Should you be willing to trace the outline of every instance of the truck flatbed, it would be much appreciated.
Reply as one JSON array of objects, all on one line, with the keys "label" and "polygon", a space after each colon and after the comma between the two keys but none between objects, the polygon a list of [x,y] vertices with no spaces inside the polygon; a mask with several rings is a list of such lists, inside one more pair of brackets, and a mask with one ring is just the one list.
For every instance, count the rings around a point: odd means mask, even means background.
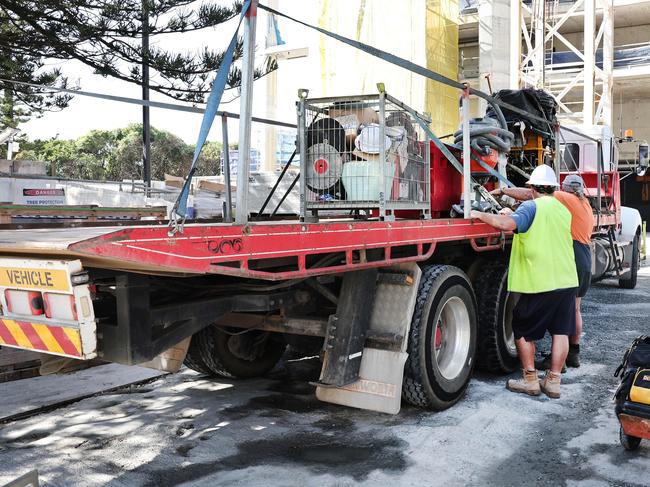
[{"label": "truck flatbed", "polygon": [[11,230],[0,230],[0,253],[9,256],[43,256],[80,259],[85,267],[91,267],[165,275],[187,275],[218,274],[272,280],[293,278],[426,260],[432,255],[438,242],[463,242],[478,250],[499,248],[503,239],[502,234],[486,224],[458,219],[376,221],[344,219],[305,224],[295,220],[250,223],[244,226],[227,223],[187,224],[182,232],[169,236],[167,227],[158,224],[123,227],[93,227]]}]

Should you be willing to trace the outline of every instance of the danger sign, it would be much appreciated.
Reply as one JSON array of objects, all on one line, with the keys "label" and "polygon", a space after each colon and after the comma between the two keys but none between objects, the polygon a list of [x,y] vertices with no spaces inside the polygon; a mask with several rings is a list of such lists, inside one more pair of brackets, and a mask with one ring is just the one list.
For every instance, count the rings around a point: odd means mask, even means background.
[{"label": "danger sign", "polygon": [[60,188],[49,189],[45,188],[40,188],[38,189],[23,189],[23,196],[65,196],[65,192],[64,189]]}]

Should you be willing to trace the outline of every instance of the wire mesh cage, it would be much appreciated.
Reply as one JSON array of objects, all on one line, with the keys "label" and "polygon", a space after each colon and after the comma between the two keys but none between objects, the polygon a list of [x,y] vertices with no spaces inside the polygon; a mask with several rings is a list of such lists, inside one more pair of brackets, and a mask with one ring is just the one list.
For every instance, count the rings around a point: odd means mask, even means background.
[{"label": "wire mesh cage", "polygon": [[373,95],[310,99],[306,97],[306,91],[302,89],[298,104],[298,141],[301,165],[301,217],[305,220],[317,219],[319,210],[356,210],[354,214],[391,219],[403,212],[404,216],[415,217],[414,210],[424,219],[430,216],[430,180],[429,139],[416,118],[428,124],[430,120],[384,92]]}]

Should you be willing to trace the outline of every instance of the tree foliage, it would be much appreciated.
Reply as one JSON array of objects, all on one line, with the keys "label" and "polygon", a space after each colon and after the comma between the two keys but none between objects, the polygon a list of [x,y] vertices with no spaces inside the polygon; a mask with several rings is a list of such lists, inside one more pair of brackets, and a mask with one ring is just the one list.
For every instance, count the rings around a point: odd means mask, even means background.
[{"label": "tree foliage", "polygon": [[[62,140],[54,139],[22,142],[22,150],[16,158],[48,161],[52,165],[57,176],[78,179],[111,180],[142,179],[142,124],[131,124],[124,128],[109,130],[94,130],[75,140]],[[184,176],[188,173],[195,147],[167,131],[152,128],[151,144],[152,179],[163,180],[165,174]],[[221,153],[221,144],[217,142],[209,142],[204,147],[197,171],[197,175],[215,175],[219,173]]]},{"label": "tree foliage", "polygon": [[58,110],[67,106],[70,96],[58,93],[46,92],[30,86],[11,83],[2,80],[10,80],[46,86],[61,87],[67,87],[67,78],[62,75],[60,69],[56,68],[47,69],[44,60],[39,54],[21,50],[17,51],[10,47],[6,39],[19,39],[21,35],[20,28],[8,21],[0,9],[0,130],[7,127],[15,127],[35,116],[40,116],[43,112]]},{"label": "tree foliage", "polygon": [[[141,65],[144,58],[151,71],[150,88],[180,100],[203,103],[205,95],[209,92],[214,74],[222,62],[224,51],[203,47],[195,53],[171,52],[160,47],[159,38],[215,27],[235,17],[241,11],[242,1],[236,0],[229,7],[212,2],[198,4],[193,0],[1,0],[0,12],[18,32],[14,35],[0,35],[0,44],[18,55],[32,55],[63,60],[75,59],[89,66],[98,74],[137,83],[142,83]],[[241,78],[240,70],[234,66],[229,73],[228,87],[238,86]],[[147,25],[152,46],[148,52],[142,52],[143,25]],[[275,67],[275,62],[268,60],[255,74],[257,78]],[[240,58],[243,52],[241,40],[236,47],[235,59]],[[144,24],[143,5],[147,11],[148,24]]]}]

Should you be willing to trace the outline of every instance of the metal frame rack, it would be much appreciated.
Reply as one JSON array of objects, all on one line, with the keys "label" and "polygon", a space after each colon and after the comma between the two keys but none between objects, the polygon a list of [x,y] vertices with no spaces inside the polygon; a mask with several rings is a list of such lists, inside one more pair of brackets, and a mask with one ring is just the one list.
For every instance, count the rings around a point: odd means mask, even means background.
[{"label": "metal frame rack", "polygon": [[298,115],[298,147],[301,170],[300,186],[301,220],[311,222],[318,220],[319,211],[352,210],[356,216],[378,217],[382,220],[394,220],[401,210],[409,211],[408,218],[430,218],[430,168],[429,137],[422,129],[415,116],[429,124],[429,117],[416,112],[388,94],[380,84],[378,94],[349,97],[335,97],[308,99],[308,90],[299,90]]}]

